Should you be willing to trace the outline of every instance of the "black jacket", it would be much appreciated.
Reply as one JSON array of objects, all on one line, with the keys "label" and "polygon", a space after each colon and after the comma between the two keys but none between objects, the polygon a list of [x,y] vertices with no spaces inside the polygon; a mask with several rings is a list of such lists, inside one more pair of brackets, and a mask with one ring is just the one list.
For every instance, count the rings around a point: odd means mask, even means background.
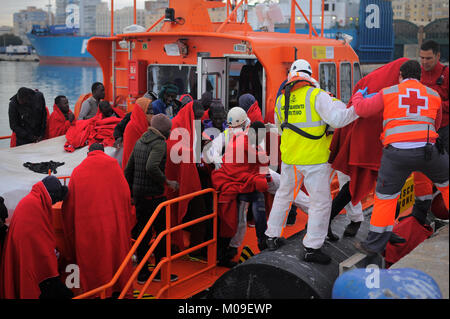
[{"label": "black jacket", "polygon": [[116,141],[119,138],[123,138],[123,136],[125,129],[131,118],[131,113],[133,112],[128,112],[124,117],[116,126],[113,133],[113,137],[114,137]]},{"label": "black jacket", "polygon": [[9,121],[11,130],[16,133],[17,146],[35,142],[37,138],[44,138],[47,122],[47,113],[44,96],[41,92],[33,91],[33,101],[31,104],[21,105],[18,103],[17,94],[10,99],[8,115],[9,113]]},{"label": "black jacket", "polygon": [[162,134],[157,130],[152,127],[150,127],[137,142],[131,154],[124,172],[132,194],[132,197],[136,199],[142,197],[163,195],[165,182],[165,168],[167,148],[166,141]]}]

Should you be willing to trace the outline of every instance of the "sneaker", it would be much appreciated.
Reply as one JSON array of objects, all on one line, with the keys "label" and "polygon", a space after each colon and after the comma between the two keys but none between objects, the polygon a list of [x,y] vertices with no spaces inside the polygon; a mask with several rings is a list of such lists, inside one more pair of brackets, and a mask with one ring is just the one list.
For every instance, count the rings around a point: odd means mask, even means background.
[{"label": "sneaker", "polygon": [[344,236],[347,237],[354,237],[357,233],[360,227],[361,223],[362,222],[355,222],[351,221],[350,224],[348,224],[344,232]]},{"label": "sneaker", "polygon": [[283,237],[268,237],[266,240],[267,249],[270,251],[272,251],[276,250],[285,244],[285,241]]},{"label": "sneaker", "polygon": [[258,249],[261,251],[266,250],[264,249],[268,248],[267,243],[267,237],[265,234],[264,237],[259,239],[258,240]]},{"label": "sneaker", "polygon": [[329,225],[327,236],[328,240],[332,242],[338,241],[340,238],[332,232],[331,225]]},{"label": "sneaker", "polygon": [[[161,273],[159,270],[158,272],[153,279],[154,282],[160,282],[161,280]],[[178,276],[175,274],[171,274],[170,277],[170,281],[173,282],[178,280]]]},{"label": "sneaker", "polygon": [[313,262],[321,264],[328,264],[331,262],[331,258],[327,255],[323,253],[320,249],[316,249],[304,247],[304,253],[303,260],[307,262]]},{"label": "sneaker", "polygon": [[151,273],[148,269],[148,267],[144,266],[139,273],[137,279],[138,284],[144,285],[147,281],[151,274]]},{"label": "sneaker", "polygon": [[225,259],[229,259],[230,260],[234,258],[237,254],[238,252],[238,248],[229,246],[229,248],[228,246],[225,252]]},{"label": "sneaker", "polygon": [[368,256],[371,256],[377,254],[377,252],[370,249],[366,247],[365,243],[357,241],[357,242],[354,243],[354,247],[360,252]]},{"label": "sneaker", "polygon": [[218,260],[218,261],[217,265],[221,267],[230,268],[231,268],[235,267],[238,263],[233,261],[229,259],[221,259],[223,260]]}]

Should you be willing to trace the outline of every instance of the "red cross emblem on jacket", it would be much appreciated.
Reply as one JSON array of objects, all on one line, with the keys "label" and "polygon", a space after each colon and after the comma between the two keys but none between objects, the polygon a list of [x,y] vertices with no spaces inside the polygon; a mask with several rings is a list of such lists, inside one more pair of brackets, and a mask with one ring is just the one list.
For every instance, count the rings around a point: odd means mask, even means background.
[{"label": "red cross emblem on jacket", "polygon": [[407,115],[420,115],[420,111],[423,109],[428,109],[428,96],[421,96],[419,89],[407,88],[406,91],[407,91],[405,95],[399,94],[399,108],[407,108]]}]

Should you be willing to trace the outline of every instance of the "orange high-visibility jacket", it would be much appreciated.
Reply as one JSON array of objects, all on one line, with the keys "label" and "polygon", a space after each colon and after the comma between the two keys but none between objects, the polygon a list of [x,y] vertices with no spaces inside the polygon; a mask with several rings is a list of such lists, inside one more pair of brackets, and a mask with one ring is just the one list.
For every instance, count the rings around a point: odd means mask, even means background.
[{"label": "orange high-visibility jacket", "polygon": [[435,120],[438,112],[441,106],[441,98],[437,92],[414,79],[409,79],[399,84],[382,90],[384,104],[383,123],[383,132],[381,136],[381,140],[385,146],[391,143],[398,142],[421,141],[426,141],[428,136],[428,141],[434,141],[438,136],[435,127]]}]

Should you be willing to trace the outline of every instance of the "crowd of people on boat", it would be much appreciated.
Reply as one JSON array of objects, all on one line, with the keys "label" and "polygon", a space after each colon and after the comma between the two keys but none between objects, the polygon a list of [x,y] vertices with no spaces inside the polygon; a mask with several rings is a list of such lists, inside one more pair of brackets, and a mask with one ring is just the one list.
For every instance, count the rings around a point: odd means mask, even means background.
[{"label": "crowd of people on boat", "polygon": [[[301,259],[309,263],[328,264],[333,260],[321,249],[326,240],[341,240],[331,229],[332,220],[345,208],[349,221],[343,236],[355,237],[364,219],[361,202],[375,187],[373,208],[367,238],[356,242],[355,248],[367,255],[383,254],[393,262],[428,236],[428,216],[436,189],[440,192],[448,217],[449,179],[448,148],[448,68],[439,62],[439,45],[431,40],[422,45],[420,53],[421,63],[403,57],[383,66],[359,80],[347,105],[320,88],[308,60],[294,61],[276,99],[273,124],[264,123],[260,105],[252,93],[242,93],[236,106],[227,111],[220,99],[214,99],[212,92],[207,91],[197,100],[188,94],[181,95],[176,84],[163,85],[158,93],[150,91],[136,99],[131,112],[127,113],[105,100],[105,86],[97,81],[92,86],[92,95],[83,102],[77,116],[70,110],[67,98],[61,95],[55,98],[52,115],[48,112],[42,92],[22,87],[10,100],[9,115],[13,138],[10,145],[18,146],[65,134],[67,140],[64,147],[69,153],[89,144],[87,157],[74,169],[66,187],[55,176],[48,176],[34,185],[31,192],[17,205],[7,230],[3,210],[0,228],[5,235],[2,252],[0,296],[4,298],[53,298],[74,296],[62,282],[52,226],[52,205],[62,200],[62,214],[66,246],[63,258],[67,264],[78,264],[82,291],[92,290],[110,281],[130,250],[133,241],[145,233],[136,252],[137,262],[146,261],[137,278],[142,285],[152,276],[151,263],[158,264],[166,255],[166,237],[162,236],[151,259],[148,253],[153,238],[168,228],[207,215],[213,211],[213,195],[209,193],[179,202],[168,210],[161,202],[211,187],[218,192],[217,264],[231,268],[244,239],[249,221],[255,226],[258,250],[275,251],[286,243],[283,234],[286,226],[295,223],[297,208],[308,214]],[[197,245],[214,237],[212,220],[188,226],[189,242],[180,231],[173,234],[172,241],[178,248]],[[414,173],[416,197],[412,213],[404,223],[396,224],[397,202],[406,179]],[[123,289],[133,270],[131,261],[123,270],[115,285],[107,291],[107,297]],[[340,193],[332,200],[330,185],[334,170],[339,178]],[[108,146],[123,150],[121,162],[105,153]],[[275,136],[280,136],[281,144],[275,151],[269,147]],[[190,255],[206,259],[205,248]],[[166,225],[166,213],[171,215],[171,225]],[[151,218],[153,222],[151,230],[146,225]],[[158,272],[152,280],[162,280]],[[171,280],[178,280],[177,274],[172,273]]]}]

